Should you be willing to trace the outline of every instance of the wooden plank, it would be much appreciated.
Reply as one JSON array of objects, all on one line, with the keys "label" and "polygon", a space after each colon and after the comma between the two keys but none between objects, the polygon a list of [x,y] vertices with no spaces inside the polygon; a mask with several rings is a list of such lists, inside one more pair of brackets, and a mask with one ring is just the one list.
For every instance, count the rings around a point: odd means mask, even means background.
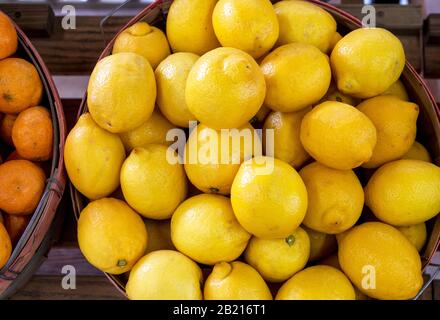
[{"label": "wooden plank", "polygon": [[28,36],[49,36],[52,31],[55,15],[50,5],[42,3],[38,4],[24,3],[2,3],[0,6],[0,10],[4,11],[9,16],[26,32]]},{"label": "wooden plank", "polygon": [[76,289],[63,289],[61,284],[62,278],[61,276],[35,276],[26,286],[11,298],[11,300],[70,300],[74,299],[83,300],[122,300],[124,298],[104,276],[76,276]]},{"label": "wooden plank", "polygon": [[129,21],[131,17],[121,17],[117,16],[109,19],[102,32],[100,28],[101,16],[78,16],[76,23],[77,28],[73,30],[64,30],[61,26],[61,17],[56,17],[55,21],[54,30],[50,37],[46,38],[31,37],[32,42],[53,74],[90,74],[107,42]]}]

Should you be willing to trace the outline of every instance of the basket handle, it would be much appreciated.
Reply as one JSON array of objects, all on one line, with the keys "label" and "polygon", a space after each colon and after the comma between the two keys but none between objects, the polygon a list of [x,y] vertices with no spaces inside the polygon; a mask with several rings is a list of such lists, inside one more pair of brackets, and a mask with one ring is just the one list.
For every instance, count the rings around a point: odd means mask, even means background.
[{"label": "basket handle", "polygon": [[105,17],[100,20],[100,25],[99,23],[100,29],[104,43],[104,47],[105,46],[107,45],[105,36],[105,32],[104,27],[107,21],[112,17],[120,10],[124,7],[129,3],[132,1],[130,0],[125,0],[124,2],[117,6],[108,13]]},{"label": "basket handle", "polygon": [[434,268],[433,272],[429,274],[429,279],[425,282],[423,286],[419,292],[413,299],[414,300],[419,300],[419,299],[435,279],[438,274],[440,274],[440,264],[435,263],[431,263],[427,265],[426,268]]}]

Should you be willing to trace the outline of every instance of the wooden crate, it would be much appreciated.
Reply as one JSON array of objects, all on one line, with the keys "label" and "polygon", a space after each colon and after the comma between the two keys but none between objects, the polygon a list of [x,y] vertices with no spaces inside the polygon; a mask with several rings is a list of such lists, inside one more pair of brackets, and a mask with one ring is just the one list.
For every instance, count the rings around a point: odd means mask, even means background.
[{"label": "wooden crate", "polygon": [[428,16],[425,22],[425,38],[424,61],[424,73],[426,77],[431,78],[440,78],[440,14],[432,14]]}]

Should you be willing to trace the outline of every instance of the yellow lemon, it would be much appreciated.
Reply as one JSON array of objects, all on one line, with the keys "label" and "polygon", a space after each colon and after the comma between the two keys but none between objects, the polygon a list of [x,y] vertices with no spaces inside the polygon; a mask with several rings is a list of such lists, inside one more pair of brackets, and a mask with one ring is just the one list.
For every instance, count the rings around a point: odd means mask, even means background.
[{"label": "yellow lemon", "polygon": [[299,110],[319,101],[326,93],[329,87],[331,79],[331,72],[328,57],[315,47],[307,44],[295,43],[291,43],[280,47],[268,54],[261,64],[261,69],[266,80],[267,92],[265,100],[265,104],[274,111],[291,112]]},{"label": "yellow lemon", "polygon": [[143,148],[137,148],[132,151],[130,155],[125,161],[121,169],[121,187],[124,196],[129,205],[146,218],[159,219],[169,219],[177,207],[185,198],[187,193],[187,187],[185,174],[183,166],[176,162],[174,163],[169,160],[174,159],[175,154],[167,154],[167,147],[163,145],[151,144]]},{"label": "yellow lemon", "polygon": [[360,98],[369,98],[381,94],[399,79],[405,64],[405,56],[403,47],[399,39],[390,32],[381,28],[360,28],[351,32],[341,39],[336,45],[331,54],[331,59],[332,70],[337,82],[338,89],[347,94]]},{"label": "yellow lemon", "polygon": [[310,228],[324,233],[335,234],[342,232],[352,227],[357,221],[361,215],[364,203],[364,194],[362,186],[358,178],[352,170],[338,170],[329,168],[317,162],[314,162],[301,169],[299,173],[306,186],[309,202],[306,215],[304,219],[303,224]]},{"label": "yellow lemon", "polygon": [[279,290],[276,296],[276,300],[355,300],[356,297],[354,289],[348,278],[343,273],[337,269],[326,265],[317,265],[315,266],[309,267],[297,273],[287,281],[283,285]]},{"label": "yellow lemon", "polygon": [[426,241],[427,237],[427,232],[425,223],[421,223],[415,225],[404,227],[398,227],[397,229],[414,245],[419,252],[421,251]]},{"label": "yellow lemon", "polygon": [[151,117],[140,126],[130,131],[119,134],[127,152],[131,152],[135,148],[148,146],[146,145],[151,144],[161,144],[168,145],[172,143],[172,141],[166,141],[167,132],[175,127],[157,111],[153,111]]},{"label": "yellow lemon", "polygon": [[170,53],[169,45],[165,34],[159,29],[144,22],[138,22],[125,30],[120,34],[117,37],[114,44],[112,53],[114,54],[122,52],[132,52],[141,55],[149,61],[153,69],[155,69],[161,61],[165,59]]},{"label": "yellow lemon", "polygon": [[407,226],[421,223],[430,219],[440,212],[440,168],[433,164],[424,161],[416,160],[408,160],[404,159],[391,162],[384,165],[375,172],[369,181],[365,189],[365,200],[366,204],[373,212],[378,219],[395,226]]},{"label": "yellow lemon", "polygon": [[258,136],[254,134],[254,130],[251,125],[247,124],[237,130],[230,131],[226,134],[222,134],[220,130],[212,129],[200,123],[192,132],[187,142],[185,149],[185,171],[192,184],[205,193],[218,193],[226,195],[230,194],[231,185],[238,170],[242,162],[252,157],[254,145],[261,143]]},{"label": "yellow lemon", "polygon": [[231,263],[221,262],[215,265],[211,273],[206,280],[204,288],[204,298],[207,300],[272,300],[272,295],[267,285],[259,273],[252,267],[242,262],[236,261]]},{"label": "yellow lemon", "polygon": [[78,241],[81,251],[87,260],[94,266],[100,270],[112,274],[121,274],[130,270],[134,265],[145,253],[147,246],[148,238],[146,229],[141,217],[124,202],[120,200],[112,198],[103,198],[91,202],[84,208],[80,215],[78,222]]},{"label": "yellow lemon", "polygon": [[171,250],[175,249],[171,239],[171,235],[170,220],[161,220],[143,219],[148,233],[148,245],[146,253],[147,253],[159,250]]},{"label": "yellow lemon", "polygon": [[65,143],[64,156],[65,166],[71,182],[77,190],[90,199],[98,199],[109,195],[118,188],[120,182],[119,178],[120,170],[125,158],[125,152],[124,147],[118,135],[109,132],[103,129],[96,124],[88,112],[80,117],[77,123],[68,135]]},{"label": "yellow lemon", "polygon": [[281,282],[286,280],[296,273],[304,268],[308,261],[310,252],[310,243],[308,235],[302,228],[298,227],[293,233],[286,238],[278,239],[262,239],[254,237],[250,240],[249,244],[245,252],[245,260],[259,272],[265,280],[272,282]]},{"label": "yellow lemon", "polygon": [[336,30],[337,25],[335,19],[328,12],[316,5],[305,1],[280,1],[273,5],[280,25],[280,35],[276,45],[282,45],[295,42],[309,44],[314,46],[325,53],[330,49]]},{"label": "yellow lemon", "polygon": [[214,30],[217,37],[223,47],[232,47],[240,49],[246,52],[255,58],[259,58],[271,49],[277,40],[279,33],[279,27],[276,15],[270,0],[219,0],[214,9],[212,19]]},{"label": "yellow lemon", "polygon": [[188,199],[181,204],[175,211],[172,217],[171,224],[171,234],[172,240],[177,249],[194,260],[201,263],[211,265],[221,261],[232,261],[238,258],[245,249],[250,238],[250,234],[243,229],[235,218],[229,198],[218,195],[201,194]]},{"label": "yellow lemon", "polygon": [[307,233],[309,237],[310,243],[310,252],[309,261],[314,262],[322,259],[330,255],[337,250],[337,241],[335,235],[331,234],[322,233],[308,228],[304,226],[302,226]]},{"label": "yellow lemon", "polygon": [[187,52],[174,53],[168,57],[159,65],[155,71],[156,82],[157,84],[157,104],[163,115],[173,124],[180,127],[189,127],[189,121],[196,121],[195,117],[191,113],[186,105],[185,94],[186,81],[189,73],[192,67],[200,56]]},{"label": "yellow lemon", "polygon": [[217,48],[203,55],[195,64],[188,75],[185,93],[187,106],[192,114],[202,123],[215,129],[228,128],[237,128],[245,124],[257,113],[263,103],[266,91],[266,87],[263,75],[259,67],[251,56],[240,50],[232,48]]},{"label": "yellow lemon", "polygon": [[432,162],[432,159],[427,149],[420,143],[416,141],[415,141],[407,153],[405,153],[402,157],[402,159],[411,159],[424,161],[428,162]]},{"label": "yellow lemon", "polygon": [[176,251],[168,250],[160,250],[148,254],[138,261],[130,273],[129,279],[126,286],[126,292],[129,299],[134,300],[202,300],[202,292],[201,287],[203,279],[201,270],[197,264],[184,255]]},{"label": "yellow lemon", "polygon": [[417,125],[416,123],[419,111],[419,107],[415,104],[401,100],[394,96],[387,95],[383,96],[378,96],[364,101],[356,107],[369,118],[377,129],[377,142],[373,151],[372,157],[366,162],[362,166],[366,168],[376,168],[387,162],[401,158],[412,146],[415,140]]},{"label": "yellow lemon", "polygon": [[328,51],[331,52],[339,41],[343,38],[341,34],[337,32],[335,32],[330,42],[330,46]]},{"label": "yellow lemon", "polygon": [[263,146],[267,153],[272,144],[273,150],[273,156],[290,164],[295,168],[301,167],[310,157],[302,145],[300,139],[300,132],[301,122],[306,113],[312,109],[310,107],[299,111],[290,113],[275,112],[271,112],[264,123],[263,130],[273,129],[273,139],[267,139],[266,134],[263,135]]},{"label": "yellow lemon", "polygon": [[400,80],[398,80],[392,84],[388,89],[384,91],[381,95],[393,95],[399,98],[404,101],[410,101],[409,98],[409,97],[404,85],[403,84]]},{"label": "yellow lemon", "polygon": [[300,139],[306,151],[315,159],[325,165],[332,168],[342,170],[348,170],[359,166],[371,158],[377,140],[376,133],[376,129],[370,119],[365,115],[354,107],[340,102],[328,101],[318,105],[304,117],[301,126]]},{"label": "yellow lemon", "polygon": [[403,234],[393,227],[379,222],[368,222],[353,228],[347,234],[339,243],[339,249],[338,253],[340,265],[344,272],[359,290],[370,297],[378,299],[409,299],[414,297],[420,289],[423,283],[420,257],[414,246],[407,240]]},{"label": "yellow lemon", "polygon": [[355,98],[345,94],[339,91],[333,81],[332,81],[328,90],[324,97],[320,100],[320,103],[328,101],[335,101],[340,102],[351,105],[352,106],[356,106],[360,101],[360,99]]},{"label": "yellow lemon", "polygon": [[235,215],[240,223],[247,231],[256,236],[262,238],[286,238],[299,226],[304,218],[307,208],[307,192],[304,183],[295,169],[285,162],[277,159],[259,156],[243,162],[233,182],[231,190],[231,200]]},{"label": "yellow lemon", "polygon": [[213,29],[212,22],[212,13],[218,0],[206,0],[202,1],[196,0],[176,0],[171,3],[167,17],[166,26],[166,31],[169,42],[174,52],[189,52],[201,55],[211,50],[220,46]]},{"label": "yellow lemon", "polygon": [[146,59],[139,55],[134,53],[119,53],[107,57],[99,61],[92,72],[89,82],[87,97],[87,104],[91,115],[96,123],[104,129],[114,133],[118,133],[128,131],[137,128],[149,118],[153,112],[156,96],[156,84],[153,71],[150,65]]}]

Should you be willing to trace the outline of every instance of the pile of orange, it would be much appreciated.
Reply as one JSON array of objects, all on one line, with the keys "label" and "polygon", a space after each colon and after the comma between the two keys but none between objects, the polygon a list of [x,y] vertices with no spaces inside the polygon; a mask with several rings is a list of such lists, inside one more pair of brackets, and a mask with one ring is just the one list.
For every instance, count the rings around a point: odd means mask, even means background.
[{"label": "pile of orange", "polygon": [[39,202],[45,188],[46,174],[43,169],[44,163],[52,157],[53,141],[53,130],[51,116],[46,108],[39,106],[43,95],[43,84],[35,67],[27,61],[16,56],[18,41],[16,30],[10,19],[0,11],[0,155],[0,269],[6,264],[12,252],[13,246],[18,242]]}]

